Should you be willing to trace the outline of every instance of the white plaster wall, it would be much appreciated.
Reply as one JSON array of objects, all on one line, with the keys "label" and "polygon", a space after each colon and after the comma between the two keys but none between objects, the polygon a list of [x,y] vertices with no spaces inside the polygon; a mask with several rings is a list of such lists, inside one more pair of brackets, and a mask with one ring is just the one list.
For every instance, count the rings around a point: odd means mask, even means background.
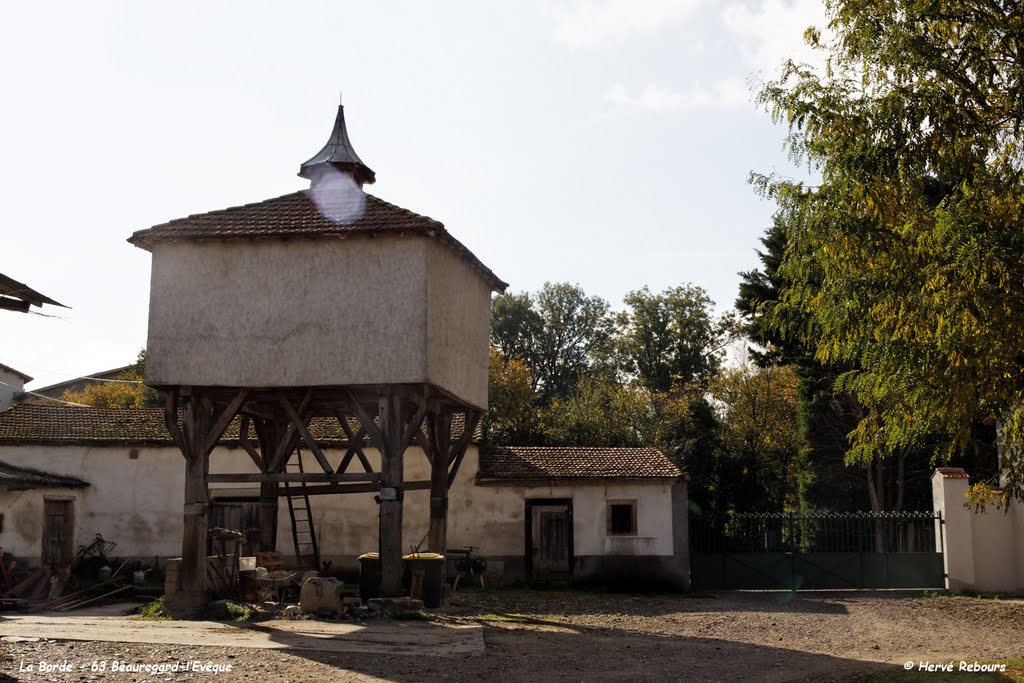
[{"label": "white plaster wall", "polygon": [[146,382],[152,385],[295,386],[423,382],[426,378],[426,238],[354,236],[346,239],[189,242],[157,243],[153,250]]},{"label": "white plaster wall", "polygon": [[4,525],[0,537],[0,546],[17,557],[38,562],[41,553],[43,499],[49,497],[74,500],[74,547],[91,542],[97,532],[119,545],[114,554],[142,556],[179,554],[181,542],[184,462],[182,456],[171,448],[140,448],[137,460],[129,457],[129,447],[39,446],[0,447],[0,461],[82,479],[90,483],[89,487],[73,489],[34,489],[27,491],[9,491],[0,488],[0,510],[4,515]]},{"label": "white plaster wall", "polygon": [[13,396],[23,390],[24,380],[19,376],[2,369],[0,369],[0,411],[4,410],[12,405],[13,401]]},{"label": "white plaster wall", "polygon": [[427,250],[428,262],[427,297],[428,302],[428,374],[431,383],[448,389],[474,406],[483,409],[487,407],[488,361],[491,288],[470,265],[450,248],[435,241],[429,241]]},{"label": "white plaster wall", "polygon": [[302,386],[431,383],[471,405],[486,408],[490,289],[485,280],[449,247],[423,236],[353,236],[345,238],[214,242],[210,241],[158,243],[153,248],[146,380],[150,385],[245,386]]},{"label": "white plaster wall", "polygon": [[1024,592],[1024,506],[1013,502],[1008,512],[991,508],[983,513],[964,506],[969,481],[965,478],[943,477],[939,472],[932,476],[934,509],[942,513],[943,523],[943,547],[948,589],[954,592],[974,591],[986,593]]},{"label": "white plaster wall", "polygon": [[[18,557],[37,561],[41,552],[42,502],[45,495],[75,498],[75,546],[90,541],[97,532],[119,545],[116,554],[139,556],[176,556],[180,554],[184,476],[184,459],[175,448],[141,448],[138,459],[130,459],[128,447],[40,446],[0,446],[0,461],[81,478],[92,484],[88,488],[67,490],[45,489],[21,493],[0,491],[0,510],[6,515],[0,545]],[[634,554],[669,556],[673,554],[671,485],[662,483],[560,487],[495,487],[474,485],[479,459],[476,446],[470,447],[450,494],[448,547],[478,546],[477,554],[489,556],[522,556],[525,551],[525,500],[532,498],[572,498],[575,555]],[[353,563],[359,554],[378,548],[377,509],[373,493],[311,496],[312,515],[323,557],[337,557],[343,565]],[[405,492],[403,548],[421,544],[429,525],[429,490]],[[606,537],[606,500],[637,499],[637,537]],[[210,473],[257,472],[254,464],[241,449],[217,448],[211,456]],[[429,480],[429,466],[421,449],[413,447],[405,453],[405,480]],[[282,497],[279,508],[278,549],[289,555],[293,548],[287,503]],[[259,496],[257,484],[212,484],[210,496]],[[304,469],[308,472],[321,471],[313,456],[304,450]],[[344,452],[330,450],[325,453],[335,468]],[[380,458],[374,449],[367,449],[366,456],[376,470]],[[357,458],[348,471],[361,471]]]}]

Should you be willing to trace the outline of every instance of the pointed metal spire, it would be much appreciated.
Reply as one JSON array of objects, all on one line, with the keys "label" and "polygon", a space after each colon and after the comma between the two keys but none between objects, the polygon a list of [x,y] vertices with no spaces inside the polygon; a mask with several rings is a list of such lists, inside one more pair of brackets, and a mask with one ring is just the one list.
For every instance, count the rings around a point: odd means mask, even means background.
[{"label": "pointed metal spire", "polygon": [[364,164],[355,152],[348,137],[344,116],[344,107],[339,104],[333,130],[327,143],[320,151],[301,165],[297,175],[315,182],[318,176],[327,168],[334,168],[350,175],[360,186],[364,184],[373,184],[375,180],[375,172]]}]

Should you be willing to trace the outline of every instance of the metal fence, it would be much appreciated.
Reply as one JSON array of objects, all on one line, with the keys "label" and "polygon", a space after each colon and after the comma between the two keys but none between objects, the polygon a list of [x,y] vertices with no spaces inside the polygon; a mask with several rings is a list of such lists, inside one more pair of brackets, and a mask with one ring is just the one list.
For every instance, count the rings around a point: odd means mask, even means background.
[{"label": "metal fence", "polygon": [[823,512],[811,514],[764,513],[744,513],[717,520],[691,516],[690,525],[691,550],[695,552],[720,552],[857,553],[913,553],[942,551],[936,545],[936,530],[941,518],[938,513],[926,512],[845,513],[841,512]]}]

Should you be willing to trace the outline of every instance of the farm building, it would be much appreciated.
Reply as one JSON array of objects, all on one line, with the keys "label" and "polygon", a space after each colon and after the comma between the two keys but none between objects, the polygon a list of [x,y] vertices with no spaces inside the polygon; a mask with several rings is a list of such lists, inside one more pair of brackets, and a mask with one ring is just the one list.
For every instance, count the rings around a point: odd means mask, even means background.
[{"label": "farm building", "polygon": [[[481,447],[479,433],[471,440],[451,489],[447,545],[452,548],[475,546],[474,556],[488,560],[489,573],[505,583],[563,581],[606,583],[626,580],[679,588],[688,587],[686,477],[656,448]],[[117,543],[116,555],[151,559],[180,555],[184,476],[183,459],[164,426],[163,410],[82,408],[24,404],[0,413],[0,508],[4,509],[0,546],[27,562],[57,562],[98,534]],[[308,496],[309,514],[320,557],[344,572],[355,573],[358,554],[377,549],[378,537],[374,491],[360,493]],[[216,483],[219,472],[259,472],[240,442],[237,419],[216,446],[210,461],[210,525],[237,528],[246,534],[249,553],[259,544],[259,483]],[[407,490],[401,547],[423,546],[428,529],[430,464],[418,443],[406,450],[404,479]],[[347,459],[376,471],[380,453],[366,442],[354,445],[337,423],[314,418],[309,429],[329,461],[336,468]],[[276,545],[293,563],[297,552],[291,520],[295,513],[299,530],[306,500],[297,484],[283,487],[277,504]],[[318,467],[315,457],[305,449],[301,455],[306,472]],[[452,435],[461,436],[462,425],[455,423]]]}]

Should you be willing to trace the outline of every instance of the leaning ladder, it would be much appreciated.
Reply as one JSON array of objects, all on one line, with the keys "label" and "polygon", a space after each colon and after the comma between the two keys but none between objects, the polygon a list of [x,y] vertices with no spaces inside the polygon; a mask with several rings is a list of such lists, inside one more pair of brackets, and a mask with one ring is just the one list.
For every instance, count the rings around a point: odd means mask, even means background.
[{"label": "leaning ladder", "polygon": [[[285,481],[284,486],[291,522],[296,561],[301,565],[310,566],[315,569],[319,569],[319,551],[311,514],[310,502],[304,481],[296,485]],[[297,448],[294,458],[290,458],[285,470],[289,472],[304,473],[301,450]]]}]

